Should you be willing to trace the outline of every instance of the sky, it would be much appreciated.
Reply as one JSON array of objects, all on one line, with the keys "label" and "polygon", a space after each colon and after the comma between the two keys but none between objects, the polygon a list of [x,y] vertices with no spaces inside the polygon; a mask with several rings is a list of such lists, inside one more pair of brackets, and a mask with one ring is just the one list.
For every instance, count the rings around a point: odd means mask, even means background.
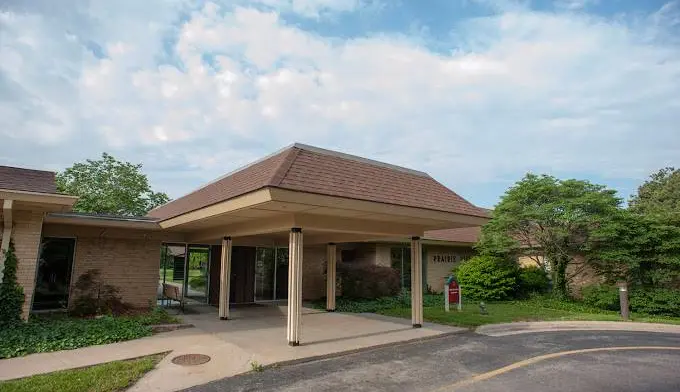
[{"label": "sky", "polygon": [[79,161],[97,158],[105,151],[126,162],[142,163],[154,189],[178,197],[223,174],[297,141],[428,172],[436,179],[478,206],[493,207],[508,187],[529,172],[589,180],[614,188],[626,199],[652,172],[666,166],[680,166],[680,0],[235,0],[231,1],[171,0],[0,0],[0,164],[59,171]]}]

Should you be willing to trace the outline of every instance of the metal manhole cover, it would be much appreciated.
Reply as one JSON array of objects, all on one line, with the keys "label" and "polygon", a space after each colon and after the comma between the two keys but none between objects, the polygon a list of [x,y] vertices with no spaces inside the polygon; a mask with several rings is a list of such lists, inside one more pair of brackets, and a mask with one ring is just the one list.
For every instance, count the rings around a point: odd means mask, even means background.
[{"label": "metal manhole cover", "polygon": [[183,355],[180,355],[172,359],[172,363],[183,366],[195,366],[207,363],[212,359],[209,356],[201,354],[187,354]]}]

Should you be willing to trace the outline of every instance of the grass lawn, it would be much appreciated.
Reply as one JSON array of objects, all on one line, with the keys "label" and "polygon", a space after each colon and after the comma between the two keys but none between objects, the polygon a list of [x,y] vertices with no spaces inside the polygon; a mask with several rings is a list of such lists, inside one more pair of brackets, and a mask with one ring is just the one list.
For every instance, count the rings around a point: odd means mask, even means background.
[{"label": "grass lawn", "polygon": [[[466,305],[460,313],[454,309],[446,313],[442,307],[424,307],[424,320],[436,323],[467,327],[475,327],[486,324],[532,321],[580,320],[589,321],[622,321],[618,313],[593,313],[537,307],[525,304],[508,302],[509,303],[491,303],[487,305],[488,315],[481,315],[477,305]],[[633,315],[632,320],[640,322],[652,322],[680,324],[680,319]],[[411,308],[402,308],[383,309],[377,312],[380,314],[398,317],[411,318]]]},{"label": "grass lawn", "polygon": [[108,392],[123,391],[140,379],[144,374],[153,369],[166,354],[158,354],[131,360],[112,362],[79,369],[68,370],[34,376],[16,380],[0,382],[0,392],[50,392],[54,391],[67,392]]},{"label": "grass lawn", "polygon": [[[478,302],[464,302],[463,310],[459,312],[453,306],[450,312],[444,312],[443,301],[440,296],[426,295],[424,299],[424,319],[430,322],[465,327],[475,327],[486,324],[505,323],[527,321],[565,321],[572,320],[595,321],[621,321],[618,312],[595,309],[577,302],[558,301],[545,297],[537,297],[532,299],[490,303],[486,304],[488,315],[481,315]],[[409,305],[403,303],[404,299],[392,298],[383,298],[370,301],[366,300],[352,301],[338,298],[337,306],[339,312],[371,312],[396,317],[411,318],[411,310]],[[631,317],[632,321],[674,324],[680,324],[680,318],[653,316],[633,313]]]},{"label": "grass lawn", "polygon": [[[173,282],[173,269],[166,269],[165,272],[165,281],[168,282]],[[190,278],[195,277],[200,277],[201,275],[201,271],[197,269],[191,269],[187,272]],[[159,271],[159,281],[163,282],[163,271],[161,268]],[[181,279],[180,281],[177,282],[181,282]]]}]

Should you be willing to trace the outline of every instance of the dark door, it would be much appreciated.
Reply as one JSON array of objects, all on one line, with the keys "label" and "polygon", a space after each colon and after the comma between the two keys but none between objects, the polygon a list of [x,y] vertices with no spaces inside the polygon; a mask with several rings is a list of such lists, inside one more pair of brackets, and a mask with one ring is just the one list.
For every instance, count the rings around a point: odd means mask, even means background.
[{"label": "dark door", "polygon": [[71,238],[52,238],[46,237],[42,239],[40,256],[38,262],[36,282],[33,304],[33,310],[46,310],[65,309],[68,304],[68,297],[74,256],[75,244],[75,239]]},{"label": "dark door", "polygon": [[233,247],[232,252],[232,272],[230,288],[230,303],[250,303],[254,302],[255,266],[256,248],[252,247]]},{"label": "dark door", "polygon": [[[232,258],[230,288],[230,303],[254,303],[255,264],[256,248],[252,247],[246,247],[234,246],[232,249]],[[213,246],[211,253],[209,303],[216,306],[219,306],[220,277],[221,265],[221,246]]]},{"label": "dark door", "polygon": [[221,269],[221,256],[222,246],[211,246],[210,257],[210,266],[209,271],[210,275],[209,292],[209,304],[216,306],[220,305],[219,304],[220,277]]}]

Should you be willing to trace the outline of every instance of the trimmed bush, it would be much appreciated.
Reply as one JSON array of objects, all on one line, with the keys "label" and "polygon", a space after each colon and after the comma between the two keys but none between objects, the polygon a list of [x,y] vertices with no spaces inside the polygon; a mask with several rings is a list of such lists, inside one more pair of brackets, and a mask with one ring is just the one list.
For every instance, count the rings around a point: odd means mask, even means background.
[{"label": "trimmed bush", "polygon": [[[629,296],[630,310],[637,313],[662,316],[680,317],[680,290],[676,290],[663,288],[635,288],[629,291]],[[588,305],[598,309],[607,310],[620,311],[620,304],[618,288],[610,285],[591,285],[582,288],[583,302]]]},{"label": "trimmed bush", "polygon": [[620,306],[618,288],[610,285],[602,285],[599,284],[593,285],[584,286],[581,290],[582,300],[586,305],[603,310],[620,311]]},{"label": "trimmed bush", "polygon": [[2,283],[0,283],[0,329],[7,328],[21,322],[21,316],[24,297],[23,288],[18,285],[16,273],[18,261],[16,257],[13,243],[10,240],[9,248],[5,253],[5,257]]},{"label": "trimmed bush", "polygon": [[491,301],[508,299],[517,289],[517,282],[518,268],[516,264],[502,259],[489,256],[476,256],[464,262],[454,269],[454,273],[462,289],[463,296],[480,300],[484,300]]},{"label": "trimmed bush", "polygon": [[676,290],[661,288],[655,288],[645,289],[642,288],[631,291],[630,301],[631,311],[653,315],[680,317],[680,290]]},{"label": "trimmed bush", "polygon": [[383,297],[394,296],[400,292],[400,285],[399,272],[395,269],[389,267],[361,264],[339,263],[337,267],[338,275],[341,281],[342,292],[342,296],[346,298],[355,298],[373,299]]},{"label": "trimmed bush", "polygon": [[546,293],[549,289],[550,282],[547,273],[542,269],[536,266],[529,266],[531,267],[520,268],[518,278],[519,287],[518,292],[521,296],[527,296],[533,294],[541,294]]}]

